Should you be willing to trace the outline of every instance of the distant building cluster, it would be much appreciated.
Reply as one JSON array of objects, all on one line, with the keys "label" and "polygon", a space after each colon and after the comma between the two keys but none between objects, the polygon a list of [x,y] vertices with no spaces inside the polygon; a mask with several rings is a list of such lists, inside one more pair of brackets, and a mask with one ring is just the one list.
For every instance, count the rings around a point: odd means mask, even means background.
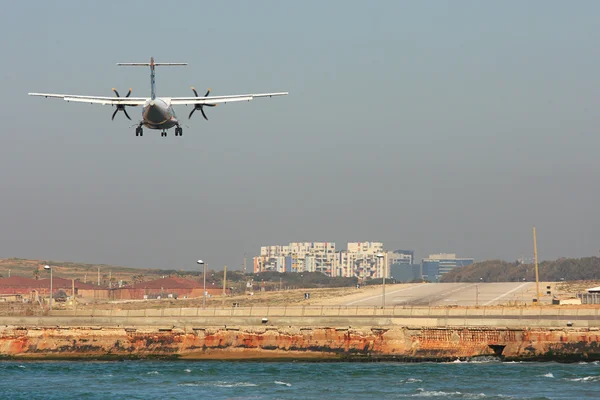
[{"label": "distant building cluster", "polygon": [[473,264],[474,260],[473,258],[460,258],[455,255],[457,254],[441,253],[439,254],[435,254],[429,255],[429,257],[422,260],[421,265],[421,271],[422,279],[430,281],[438,281],[445,274],[458,267],[461,267]]},{"label": "distant building cluster", "polygon": [[[183,297],[190,298],[203,296],[204,285],[198,281],[174,277],[169,277],[148,281],[137,282],[129,285],[115,288],[110,288],[58,277],[53,277],[51,286],[49,278],[39,280],[16,276],[8,278],[0,278],[0,302],[10,296],[20,295],[23,300],[37,302],[42,300],[47,301],[50,296],[50,287],[52,286],[52,297],[57,301],[61,297],[70,297],[74,295],[79,298],[99,300],[117,300],[174,298]],[[229,289],[218,288],[212,287],[206,287],[207,296],[230,293]]]},{"label": "distant building cluster", "polygon": [[388,254],[384,251],[382,242],[354,242],[348,243],[347,250],[337,251],[334,242],[293,242],[288,245],[262,246],[259,256],[254,257],[254,272],[274,271],[281,272],[320,272],[328,276],[337,277],[382,278],[385,270],[390,271],[384,267],[389,261]]},{"label": "distant building cluster", "polygon": [[399,281],[409,281],[425,279],[431,281],[438,281],[441,276],[454,268],[474,263],[472,258],[459,258],[454,254],[434,254],[425,259],[419,264],[415,263],[413,250],[400,250],[390,251],[386,250],[381,242],[348,242],[346,250],[336,251],[336,246],[334,242],[293,242],[286,245],[261,246],[260,255],[253,258],[253,269],[255,273],[268,271],[301,273],[306,272],[319,272],[332,277],[355,277],[362,279],[392,278]]}]

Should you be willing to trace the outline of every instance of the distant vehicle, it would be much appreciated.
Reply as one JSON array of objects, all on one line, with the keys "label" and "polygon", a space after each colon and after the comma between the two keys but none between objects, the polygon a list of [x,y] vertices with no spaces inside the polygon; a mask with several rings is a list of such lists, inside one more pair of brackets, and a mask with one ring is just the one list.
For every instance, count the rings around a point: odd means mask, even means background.
[{"label": "distant vehicle", "polygon": [[261,97],[269,97],[287,95],[289,92],[250,94],[208,97],[210,93],[210,88],[203,97],[199,97],[196,89],[192,87],[195,97],[156,97],[155,76],[155,66],[184,66],[188,63],[155,63],[153,56],[148,63],[118,63],[119,66],[150,66],[150,98],[129,97],[132,91],[131,87],[125,97],[121,97],[116,89],[112,89],[117,97],[108,97],[39,93],[29,93],[29,95],[63,99],[68,102],[77,102],[107,105],[114,105],[116,108],[112,116],[113,121],[118,111],[123,111],[126,117],[131,120],[125,108],[129,107],[142,106],[142,118],[135,130],[136,136],[143,136],[143,126],[151,129],[162,130],[161,136],[166,138],[168,129],[175,127],[175,136],[183,136],[183,130],[173,108],[174,105],[193,105],[194,107],[189,114],[189,119],[197,109],[201,112],[204,118],[208,120],[203,107],[213,107],[221,103],[248,101]]},{"label": "distant vehicle", "polygon": [[55,294],[54,292],[53,298],[55,302],[66,302],[69,296],[68,296],[66,292],[62,290],[58,290]]}]

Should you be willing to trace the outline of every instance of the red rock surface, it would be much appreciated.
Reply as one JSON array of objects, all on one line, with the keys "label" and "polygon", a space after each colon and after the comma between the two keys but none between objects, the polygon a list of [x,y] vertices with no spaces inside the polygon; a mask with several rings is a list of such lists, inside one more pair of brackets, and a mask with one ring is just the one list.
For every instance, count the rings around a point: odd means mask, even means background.
[{"label": "red rock surface", "polygon": [[229,327],[211,328],[138,328],[108,327],[101,328],[19,327],[2,327],[0,331],[0,356],[11,358],[144,358],[148,357],[198,359],[310,359],[445,361],[482,356],[499,356],[507,360],[546,360],[569,361],[600,359],[599,331],[586,329],[554,329],[432,328],[412,329],[408,328],[372,329],[325,328],[233,328]]}]

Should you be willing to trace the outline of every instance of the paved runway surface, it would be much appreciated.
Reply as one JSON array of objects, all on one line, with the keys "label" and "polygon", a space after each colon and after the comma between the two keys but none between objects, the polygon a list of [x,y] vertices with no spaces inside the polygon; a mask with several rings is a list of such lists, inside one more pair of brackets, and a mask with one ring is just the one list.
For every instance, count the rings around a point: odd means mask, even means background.
[{"label": "paved runway surface", "polygon": [[[386,306],[445,306],[449,305],[468,306],[478,305],[480,306],[501,304],[531,302],[534,296],[535,282],[505,282],[503,283],[435,283],[408,285],[386,285],[385,302]],[[383,293],[376,295],[371,295],[345,303],[349,306],[382,306]]]}]

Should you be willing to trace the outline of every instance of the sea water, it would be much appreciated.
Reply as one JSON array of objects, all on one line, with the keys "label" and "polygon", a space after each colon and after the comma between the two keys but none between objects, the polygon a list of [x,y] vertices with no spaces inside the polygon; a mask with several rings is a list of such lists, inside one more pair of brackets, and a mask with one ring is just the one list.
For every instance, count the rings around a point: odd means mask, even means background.
[{"label": "sea water", "polygon": [[0,362],[0,398],[5,399],[250,399],[373,399],[392,398],[468,399],[600,399],[600,366],[597,362],[568,364],[550,363],[505,363],[490,360],[482,362],[425,363],[324,363],[314,362],[140,361],[104,362],[76,361],[45,362],[6,361]]}]

